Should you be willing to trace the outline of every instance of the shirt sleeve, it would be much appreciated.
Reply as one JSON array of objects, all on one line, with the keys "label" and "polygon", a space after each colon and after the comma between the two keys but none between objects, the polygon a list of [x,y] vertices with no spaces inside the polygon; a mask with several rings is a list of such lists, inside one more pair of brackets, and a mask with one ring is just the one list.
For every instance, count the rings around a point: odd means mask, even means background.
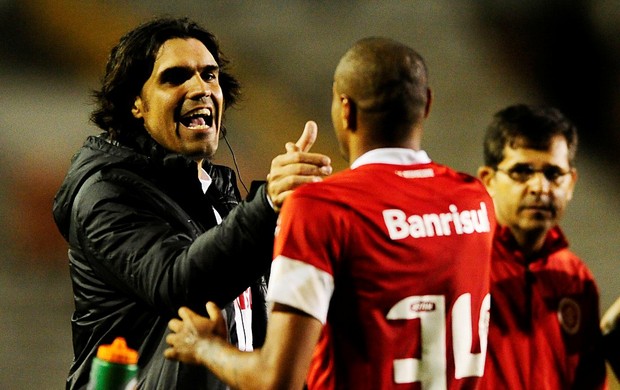
[{"label": "shirt sleeve", "polygon": [[280,303],[293,307],[310,315],[325,323],[331,298],[335,288],[334,269],[341,260],[343,245],[339,237],[346,227],[342,226],[344,218],[341,210],[325,188],[314,185],[308,185],[297,190],[286,200],[280,213],[275,237],[274,254],[267,298],[270,303]]},{"label": "shirt sleeve", "polygon": [[279,255],[272,264],[271,275],[267,297],[268,302],[288,305],[304,312],[324,323],[326,322],[330,300],[334,290],[334,281],[332,275],[304,262]]}]

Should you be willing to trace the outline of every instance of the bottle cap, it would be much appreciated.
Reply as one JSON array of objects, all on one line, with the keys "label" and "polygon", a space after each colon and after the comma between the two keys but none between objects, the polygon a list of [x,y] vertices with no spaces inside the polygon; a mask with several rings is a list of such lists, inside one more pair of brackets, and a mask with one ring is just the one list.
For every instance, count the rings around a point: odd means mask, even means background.
[{"label": "bottle cap", "polygon": [[126,340],[122,337],[117,337],[112,344],[106,345],[99,345],[97,353],[97,358],[108,362],[122,364],[137,364],[138,358],[138,351],[127,347]]}]

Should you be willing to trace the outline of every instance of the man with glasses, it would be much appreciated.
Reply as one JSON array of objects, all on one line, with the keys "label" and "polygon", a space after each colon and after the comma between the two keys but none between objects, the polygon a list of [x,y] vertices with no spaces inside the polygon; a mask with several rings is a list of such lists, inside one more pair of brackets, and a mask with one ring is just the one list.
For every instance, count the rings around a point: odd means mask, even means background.
[{"label": "man with glasses", "polygon": [[515,105],[506,108],[497,113],[487,130],[484,141],[484,166],[479,168],[478,175],[493,198],[498,225],[495,233],[491,274],[491,313],[487,359],[483,381],[488,389],[597,389],[606,387],[606,372],[601,347],[601,333],[599,327],[599,298],[598,289],[591,273],[583,262],[568,249],[568,243],[558,224],[572,196],[577,177],[574,161],[577,145],[576,127],[555,108]]}]

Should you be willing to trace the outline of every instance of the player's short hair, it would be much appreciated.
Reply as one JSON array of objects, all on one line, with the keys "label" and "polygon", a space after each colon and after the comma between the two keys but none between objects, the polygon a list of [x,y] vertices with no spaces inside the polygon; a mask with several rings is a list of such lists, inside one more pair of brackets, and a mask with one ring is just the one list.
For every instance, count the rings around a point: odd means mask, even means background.
[{"label": "player's short hair", "polygon": [[369,37],[357,41],[342,58],[335,72],[336,87],[340,92],[348,95],[353,100],[360,115],[364,115],[366,123],[374,127],[383,129],[381,136],[388,142],[393,142],[407,136],[412,126],[423,119],[428,99],[428,69],[421,55],[407,45],[391,39],[382,37]]}]

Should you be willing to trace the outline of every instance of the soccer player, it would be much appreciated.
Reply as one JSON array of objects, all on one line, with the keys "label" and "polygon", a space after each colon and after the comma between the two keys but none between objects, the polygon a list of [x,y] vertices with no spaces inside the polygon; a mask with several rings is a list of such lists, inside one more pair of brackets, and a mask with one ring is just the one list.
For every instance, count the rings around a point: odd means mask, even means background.
[{"label": "soccer player", "polygon": [[498,226],[495,234],[491,272],[491,294],[492,298],[487,365],[483,382],[487,389],[605,389],[605,367],[600,342],[598,289],[591,273],[583,262],[568,249],[568,243],[558,224],[572,196],[577,177],[574,161],[578,141],[576,127],[557,109],[519,104],[499,111],[488,128],[484,140],[484,164],[478,173],[494,201]]},{"label": "soccer player", "polygon": [[483,374],[488,330],[490,254],[495,223],[492,201],[478,179],[431,161],[420,145],[424,122],[432,105],[426,67],[421,55],[407,46],[387,38],[367,38],[356,43],[338,63],[333,82],[332,120],[343,156],[351,163],[350,168],[320,183],[301,186],[284,203],[277,232],[268,299],[273,304],[264,347],[251,352],[239,352],[222,338],[224,326],[219,310],[210,302],[207,306],[211,321],[186,309],[179,310],[180,320],[171,320],[166,357],[204,365],[233,387],[263,389],[276,388],[299,389],[306,383],[309,389],[387,389],[396,388],[457,389],[474,388]]}]

